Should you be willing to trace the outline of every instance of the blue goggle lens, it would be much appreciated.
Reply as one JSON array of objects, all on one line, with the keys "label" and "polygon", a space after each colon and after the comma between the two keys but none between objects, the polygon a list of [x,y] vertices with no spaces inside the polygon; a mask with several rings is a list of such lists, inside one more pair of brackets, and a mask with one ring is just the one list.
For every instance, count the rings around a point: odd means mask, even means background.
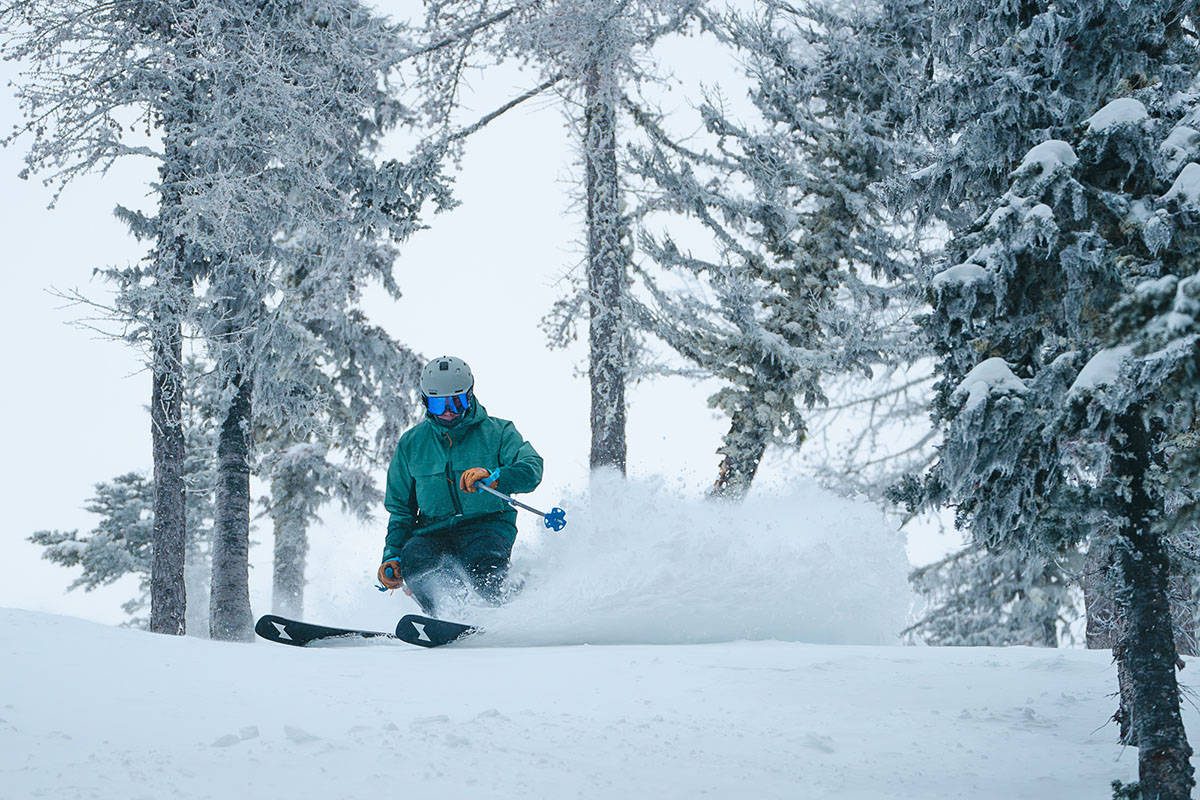
[{"label": "blue goggle lens", "polygon": [[470,400],[467,393],[442,397],[425,397],[428,412],[436,416],[443,414],[449,409],[457,413],[464,413],[470,406]]}]

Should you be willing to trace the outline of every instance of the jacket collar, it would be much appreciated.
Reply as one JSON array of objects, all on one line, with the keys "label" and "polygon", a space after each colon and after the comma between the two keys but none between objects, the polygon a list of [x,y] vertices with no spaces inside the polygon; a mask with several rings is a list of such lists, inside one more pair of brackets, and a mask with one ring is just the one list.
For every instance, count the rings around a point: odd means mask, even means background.
[{"label": "jacket collar", "polygon": [[425,423],[430,426],[436,433],[447,435],[453,440],[459,439],[466,430],[473,427],[489,417],[486,410],[476,398],[466,412],[462,421],[453,428],[444,427],[430,412],[425,411]]}]

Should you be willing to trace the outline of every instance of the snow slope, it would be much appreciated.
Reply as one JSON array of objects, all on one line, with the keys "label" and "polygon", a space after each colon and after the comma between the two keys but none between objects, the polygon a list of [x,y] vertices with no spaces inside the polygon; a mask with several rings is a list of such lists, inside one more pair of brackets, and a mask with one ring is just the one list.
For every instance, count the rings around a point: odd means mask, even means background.
[{"label": "snow slope", "polygon": [[[942,798],[1038,798],[1105,797],[1110,780],[1134,778],[1137,754],[1114,745],[1115,728],[1103,724],[1113,708],[1114,673],[1105,652],[826,645],[771,641],[675,645],[411,648],[397,643],[314,649],[165,637],[31,612],[0,609],[0,798],[360,798],[386,796],[453,798]],[[1187,725],[1195,732],[1197,716],[1189,707]]]},{"label": "snow slope", "polygon": [[[259,641],[252,645],[160,636],[28,611],[0,609],[0,800],[180,798],[509,798],[1024,798],[1107,797],[1109,781],[1136,777],[1136,753],[1114,745],[1115,674],[1106,652],[899,647],[895,641],[911,605],[903,540],[872,507],[799,484],[789,496],[757,496],[738,506],[684,499],[662,484],[599,475],[582,496],[564,499],[570,525],[561,535],[523,530],[513,563],[527,587],[503,609],[461,608],[463,618],[486,626],[485,636],[432,652],[397,643],[300,649]],[[369,589],[379,544],[347,541],[314,559],[307,617],[313,621],[385,629],[414,607],[409,599]],[[1186,724],[1200,731],[1190,706]]]}]

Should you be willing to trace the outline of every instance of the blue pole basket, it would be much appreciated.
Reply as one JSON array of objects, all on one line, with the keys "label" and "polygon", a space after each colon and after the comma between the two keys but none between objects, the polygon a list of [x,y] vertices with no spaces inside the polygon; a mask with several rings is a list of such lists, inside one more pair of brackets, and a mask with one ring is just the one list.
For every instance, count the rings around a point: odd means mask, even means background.
[{"label": "blue pole basket", "polygon": [[552,511],[544,515],[544,522],[546,527],[558,531],[562,530],[566,525],[565,514],[565,510],[561,508],[555,507]]}]

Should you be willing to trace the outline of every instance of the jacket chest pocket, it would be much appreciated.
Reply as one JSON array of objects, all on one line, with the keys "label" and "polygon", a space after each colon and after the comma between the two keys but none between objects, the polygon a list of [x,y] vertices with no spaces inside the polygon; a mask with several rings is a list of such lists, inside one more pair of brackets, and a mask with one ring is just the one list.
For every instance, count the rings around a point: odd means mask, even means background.
[{"label": "jacket chest pocket", "polygon": [[415,487],[417,503],[420,513],[425,516],[434,517],[446,516],[455,513],[452,497],[453,488],[448,481],[445,470],[435,472],[425,472],[413,475]]}]

